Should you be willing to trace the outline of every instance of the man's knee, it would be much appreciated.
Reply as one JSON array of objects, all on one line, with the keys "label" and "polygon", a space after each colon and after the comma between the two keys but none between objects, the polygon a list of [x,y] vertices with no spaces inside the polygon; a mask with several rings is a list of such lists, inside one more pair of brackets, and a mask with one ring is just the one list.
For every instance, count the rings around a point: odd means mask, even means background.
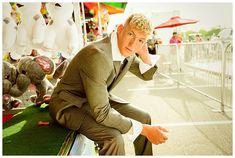
[{"label": "man's knee", "polygon": [[78,110],[80,109],[74,106],[72,107],[68,107],[70,108],[65,109],[61,115],[60,119],[57,120],[63,127],[68,128],[71,130],[78,130],[80,128],[81,124],[81,122],[85,116],[84,113],[81,112],[81,110]]},{"label": "man's knee", "polygon": [[125,155],[124,141],[122,136],[120,132],[117,130],[110,130],[107,135],[107,136],[104,137],[104,139],[96,143],[98,143],[100,147],[100,149],[99,154],[102,155]]},{"label": "man's knee", "polygon": [[118,146],[123,147],[124,145],[124,140],[121,133],[118,131],[114,131],[116,132],[112,132],[111,136],[110,134],[111,138],[112,143],[113,143]]},{"label": "man's knee", "polygon": [[151,124],[151,117],[149,113],[145,112],[144,112],[141,119],[141,123],[146,124]]}]

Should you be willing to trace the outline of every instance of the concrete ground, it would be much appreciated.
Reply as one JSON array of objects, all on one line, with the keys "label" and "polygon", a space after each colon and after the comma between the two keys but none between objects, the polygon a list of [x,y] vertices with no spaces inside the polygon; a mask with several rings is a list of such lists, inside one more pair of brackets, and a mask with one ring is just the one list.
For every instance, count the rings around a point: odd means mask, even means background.
[{"label": "concrete ground", "polygon": [[[183,155],[199,155],[197,156],[220,155],[229,156],[233,155],[233,140],[232,129],[233,125],[232,118],[232,109],[226,109],[225,114],[217,111],[220,107],[219,103],[208,98],[196,92],[182,86],[181,85],[178,89],[176,84],[169,79],[156,75],[152,81],[143,81],[139,79],[131,74],[127,74],[117,87],[113,91],[114,94],[127,100],[137,107],[149,112],[152,117],[152,124],[158,124],[168,129],[170,131],[166,135],[168,136],[168,140],[165,144],[157,145],[153,145],[153,151],[154,155],[162,156]],[[126,149],[126,155],[135,155],[133,146],[126,136],[124,136]]]},{"label": "concrete ground", "polygon": [[[158,124],[168,129],[170,131],[166,134],[169,140],[165,143],[160,145],[153,145],[153,154],[159,156],[180,156],[184,155],[211,156],[218,155],[229,156],[233,156],[233,138],[232,131],[233,125],[232,118],[233,114],[231,109],[226,109],[224,113],[218,112],[220,105],[219,103],[183,86],[177,87],[177,84],[171,80],[159,75],[155,75],[153,80],[149,81],[142,81],[130,73],[129,72],[113,91],[114,94],[128,101],[138,108],[141,108],[150,114],[152,118],[152,124]],[[126,155],[130,156],[135,155],[133,144],[128,140],[127,136],[124,135],[126,151]],[[24,101],[26,105],[31,104],[31,103],[28,99],[30,94],[31,96],[33,92],[29,90],[21,99]],[[206,89],[208,93],[217,93],[215,88],[211,87],[207,87]],[[187,78],[192,82],[193,78]]]}]

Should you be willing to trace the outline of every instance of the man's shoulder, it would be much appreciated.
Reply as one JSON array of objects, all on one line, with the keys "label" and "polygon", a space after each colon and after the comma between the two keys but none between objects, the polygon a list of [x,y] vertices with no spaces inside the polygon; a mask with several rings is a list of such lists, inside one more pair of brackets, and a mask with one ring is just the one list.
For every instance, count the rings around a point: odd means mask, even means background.
[{"label": "man's shoulder", "polygon": [[107,54],[110,54],[112,50],[111,49],[111,45],[110,41],[108,37],[104,38],[98,41],[92,43],[85,47],[83,51],[86,51],[84,52],[88,55],[102,56],[106,55],[104,56],[110,56]]},{"label": "man's shoulder", "polygon": [[101,39],[88,44],[85,48],[84,46],[84,49],[92,49],[103,50],[103,49],[107,50],[109,45],[110,45],[111,42],[109,36],[105,36],[107,37]]},{"label": "man's shoulder", "polygon": [[111,47],[110,48],[111,44],[110,36],[106,36],[106,37],[94,42],[95,43],[90,44],[100,49],[102,49],[109,50]]}]

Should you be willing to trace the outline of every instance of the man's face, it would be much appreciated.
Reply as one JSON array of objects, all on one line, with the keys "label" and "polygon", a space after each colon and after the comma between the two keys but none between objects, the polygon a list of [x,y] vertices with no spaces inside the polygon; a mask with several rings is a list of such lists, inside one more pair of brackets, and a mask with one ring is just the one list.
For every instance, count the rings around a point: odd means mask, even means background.
[{"label": "man's face", "polygon": [[139,51],[145,45],[147,41],[148,35],[145,34],[147,33],[141,32],[141,31],[134,28],[132,28],[128,25],[124,27],[123,25],[119,25],[117,29],[118,35],[118,46],[121,53],[124,57],[126,57],[130,56]]}]

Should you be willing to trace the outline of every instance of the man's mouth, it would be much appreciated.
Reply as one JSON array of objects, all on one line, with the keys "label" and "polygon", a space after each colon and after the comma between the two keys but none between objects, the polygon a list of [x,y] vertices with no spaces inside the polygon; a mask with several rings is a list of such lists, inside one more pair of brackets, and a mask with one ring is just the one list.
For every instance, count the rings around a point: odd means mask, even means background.
[{"label": "man's mouth", "polygon": [[125,48],[130,52],[132,52],[132,50],[127,47]]}]

